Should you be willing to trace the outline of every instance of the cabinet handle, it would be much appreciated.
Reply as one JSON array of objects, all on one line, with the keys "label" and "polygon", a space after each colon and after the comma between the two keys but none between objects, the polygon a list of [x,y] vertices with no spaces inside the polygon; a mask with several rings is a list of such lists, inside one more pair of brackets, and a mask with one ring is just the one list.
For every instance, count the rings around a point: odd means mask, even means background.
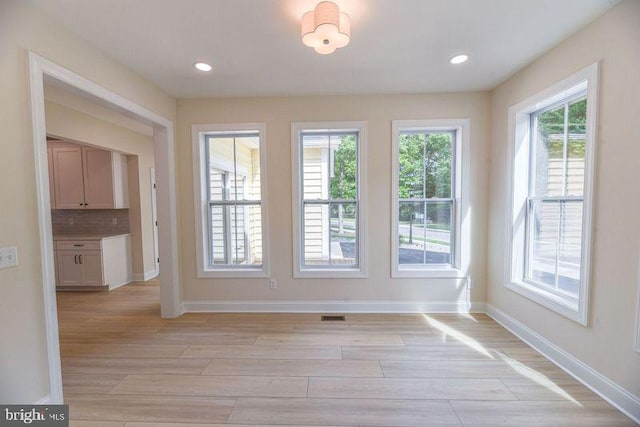
[{"label": "cabinet handle", "polygon": [[84,264],[83,263],[82,255],[80,253],[79,258],[80,264]]},{"label": "cabinet handle", "polygon": [[74,255],[74,264],[78,264],[78,255],[76,255],[78,254]]},{"label": "cabinet handle", "polygon": [[72,246],[77,247],[83,247],[86,245],[82,244],[75,244]]},{"label": "cabinet handle", "polygon": [[81,203],[78,205],[83,206],[84,206],[84,203]]}]

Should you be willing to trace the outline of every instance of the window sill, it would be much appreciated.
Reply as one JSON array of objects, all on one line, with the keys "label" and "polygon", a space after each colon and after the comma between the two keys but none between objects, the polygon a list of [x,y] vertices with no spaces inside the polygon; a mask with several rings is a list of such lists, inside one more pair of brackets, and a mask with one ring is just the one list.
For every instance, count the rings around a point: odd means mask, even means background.
[{"label": "window sill", "polygon": [[319,279],[326,278],[368,278],[366,272],[361,269],[320,269],[304,268],[306,269],[298,270],[294,271],[294,278],[315,278]]},{"label": "window sill", "polygon": [[514,281],[506,284],[507,288],[567,318],[585,326],[587,325],[586,313],[580,311],[578,303],[572,299],[563,297],[531,284],[523,281]]},{"label": "window sill", "polygon": [[412,267],[401,267],[395,266],[391,274],[391,278],[427,278],[460,279],[464,279],[465,277],[464,273],[459,269],[449,267],[441,266],[410,268]]},{"label": "window sill", "polygon": [[252,278],[269,278],[269,273],[264,269],[209,269],[207,270],[199,270],[197,274],[197,278],[229,278],[233,279]]}]

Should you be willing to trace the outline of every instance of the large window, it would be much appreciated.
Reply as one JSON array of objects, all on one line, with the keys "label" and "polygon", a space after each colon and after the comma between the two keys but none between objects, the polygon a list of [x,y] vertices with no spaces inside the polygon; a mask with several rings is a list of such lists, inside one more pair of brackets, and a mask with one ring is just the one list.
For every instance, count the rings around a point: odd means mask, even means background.
[{"label": "large window", "polygon": [[264,147],[262,143],[264,136],[264,131],[262,125],[226,125],[224,126],[194,126],[194,140],[199,158],[197,199],[201,207],[197,222],[198,235],[202,239],[198,253],[199,273],[203,276],[224,276],[253,275],[262,276],[266,274],[264,241],[265,203],[263,183],[264,172]]},{"label": "large window", "polygon": [[512,162],[513,179],[511,229],[509,247],[512,254],[507,286],[581,323],[585,323],[589,280],[589,252],[594,143],[595,83],[597,69],[593,66],[550,89],[510,109],[514,143]]},{"label": "large window", "polygon": [[467,277],[462,265],[463,257],[462,233],[463,190],[463,140],[468,132],[468,121],[463,120],[393,121],[393,181],[392,185],[393,213],[393,226],[392,276],[397,277]]},{"label": "large window", "polygon": [[293,146],[294,190],[295,252],[296,274],[302,276],[322,276],[328,272],[331,277],[359,275],[363,274],[363,227],[362,152],[364,145],[364,128],[359,124],[339,123],[335,124],[315,123],[315,124],[293,124]]}]

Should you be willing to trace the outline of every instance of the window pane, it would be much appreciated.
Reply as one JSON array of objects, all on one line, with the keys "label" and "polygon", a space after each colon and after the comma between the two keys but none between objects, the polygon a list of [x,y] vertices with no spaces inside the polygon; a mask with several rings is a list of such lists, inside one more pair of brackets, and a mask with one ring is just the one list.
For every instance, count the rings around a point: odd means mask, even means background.
[{"label": "window pane", "polygon": [[225,216],[223,207],[219,206],[210,206],[211,224],[211,264],[225,264],[227,263],[225,255]]},{"label": "window pane", "polygon": [[336,199],[355,200],[357,197],[357,160],[356,135],[347,135],[345,136],[337,136],[331,138],[331,144],[329,156],[329,177],[330,175],[329,187],[330,199]]},{"label": "window pane", "polygon": [[329,247],[330,251],[330,264],[335,265],[355,265],[357,262],[357,240],[356,236],[357,224],[357,207],[356,203],[332,203],[330,206],[330,219],[331,227]]},{"label": "window pane", "polygon": [[569,105],[568,117],[569,121],[568,126],[567,173],[565,190],[567,195],[582,196],[584,191],[585,148],[586,140],[586,109],[587,103],[585,98]]},{"label": "window pane", "polygon": [[259,138],[257,134],[248,136],[209,136],[209,150],[210,200],[260,200],[260,161]]},{"label": "window pane", "polygon": [[564,172],[565,163],[564,148],[565,126],[565,107],[562,106],[538,115],[536,121],[537,125],[534,131],[536,136],[532,149],[533,179],[534,196],[563,196],[565,187]]},{"label": "window pane", "polygon": [[425,202],[399,202],[399,222],[398,227],[399,243],[399,264],[425,264],[425,249],[423,243],[423,229]]},{"label": "window pane", "polygon": [[399,195],[400,199],[417,198],[450,198],[452,193],[453,138],[453,132],[441,132],[439,133],[405,133],[400,135],[398,152],[399,164]]},{"label": "window pane", "polygon": [[248,222],[249,220],[248,239],[249,248],[248,255],[248,264],[255,265],[262,265],[262,259],[263,253],[262,242],[261,205],[251,205],[247,207],[248,211]]},{"label": "window pane", "polygon": [[306,204],[304,207],[303,243],[304,249],[304,255],[303,257],[305,265],[329,265],[329,208],[328,204]]},{"label": "window pane", "polygon": [[452,183],[451,179],[453,154],[452,145],[452,133],[434,133],[428,135],[425,160],[426,178],[425,186],[427,198],[437,197],[438,198],[450,198],[452,194]]},{"label": "window pane", "polygon": [[432,264],[452,264],[452,250],[453,240],[451,230],[452,218],[453,214],[452,209],[453,202],[424,202],[400,202],[398,231],[399,237],[399,264],[427,265]]},{"label": "window pane", "polygon": [[329,166],[329,137],[325,134],[314,134],[310,135],[303,135],[302,140],[303,145],[302,149],[303,153],[303,159],[301,180],[303,187],[303,198],[306,200],[321,199],[325,200],[328,199],[328,190],[329,186],[328,182]]},{"label": "window pane", "polygon": [[399,140],[398,155],[399,153],[399,183],[398,187],[400,199],[418,198],[423,199],[425,192],[424,179],[425,173],[424,160],[426,135],[422,133],[420,134],[401,134]]},{"label": "window pane", "polygon": [[247,229],[244,227],[247,225],[248,215],[248,207],[244,206],[233,205],[233,206],[226,206],[230,220],[230,254],[231,264],[241,264],[246,262],[246,255],[245,251],[246,247]]},{"label": "window pane", "polygon": [[579,292],[580,275],[581,265],[582,231],[582,218],[583,202],[566,202],[561,205],[563,206],[559,246],[558,251],[558,286],[560,290],[567,292],[577,297]]},{"label": "window pane", "polygon": [[530,205],[530,257],[528,269],[528,278],[532,281],[550,286],[557,290],[577,296],[579,288],[581,259],[582,207],[583,203],[574,201],[532,201]]}]

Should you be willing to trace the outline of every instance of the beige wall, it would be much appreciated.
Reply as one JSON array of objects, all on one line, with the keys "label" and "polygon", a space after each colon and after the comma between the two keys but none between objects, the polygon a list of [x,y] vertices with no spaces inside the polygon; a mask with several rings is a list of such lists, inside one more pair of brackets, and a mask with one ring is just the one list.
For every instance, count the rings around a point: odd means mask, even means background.
[{"label": "beige wall", "polygon": [[[640,2],[629,0],[616,7],[524,69],[492,92],[491,197],[489,223],[488,301],[640,398],[640,354],[633,351],[637,296],[637,281],[640,226],[640,194],[638,172],[640,153],[640,129],[637,125],[640,113]],[[595,201],[590,312],[588,326],[584,327],[521,296],[504,287],[504,235],[506,215],[505,185],[506,149],[510,142],[507,137],[507,111],[509,107],[599,60],[601,64],[600,75],[598,153],[595,183]]]},{"label": "beige wall", "polygon": [[[184,300],[247,301],[277,300],[402,301],[457,301],[466,299],[464,286],[457,287],[454,280],[391,279],[390,241],[391,171],[391,120],[399,119],[471,118],[471,165],[472,257],[471,274],[475,282],[471,300],[485,301],[485,268],[487,192],[488,169],[489,93],[466,93],[461,94],[363,96],[338,96],[179,100],[178,107],[177,149],[181,238],[179,251],[183,254],[182,279]],[[334,121],[338,120],[364,120],[368,122],[368,174],[366,181],[368,192],[367,212],[369,224],[367,239],[369,254],[368,279],[292,279],[291,121]],[[270,290],[266,279],[196,279],[191,134],[191,124],[261,122],[266,123],[270,245],[272,277],[278,280],[278,289]]]},{"label": "beige wall", "polygon": [[[154,255],[154,242],[152,218],[150,169],[154,167],[154,150],[152,138],[115,125],[47,100],[45,106],[47,133],[66,138],[78,142],[125,153],[130,155],[128,163],[131,236],[132,248],[133,273],[138,275],[155,270]],[[45,98],[47,99],[47,90],[45,86]]]},{"label": "beige wall", "polygon": [[31,50],[171,120],[175,120],[175,101],[141,77],[115,62],[91,45],[64,29],[47,16],[35,9],[27,2],[19,0],[2,0],[0,4],[0,91],[2,98],[0,105],[0,128],[3,132],[2,153],[0,157],[0,197],[3,205],[0,217],[0,246],[14,246],[18,247],[19,267],[0,270],[0,341],[2,345],[0,352],[0,403],[35,402],[48,394],[48,388],[41,263],[37,223],[36,191],[29,97],[27,51]]}]

